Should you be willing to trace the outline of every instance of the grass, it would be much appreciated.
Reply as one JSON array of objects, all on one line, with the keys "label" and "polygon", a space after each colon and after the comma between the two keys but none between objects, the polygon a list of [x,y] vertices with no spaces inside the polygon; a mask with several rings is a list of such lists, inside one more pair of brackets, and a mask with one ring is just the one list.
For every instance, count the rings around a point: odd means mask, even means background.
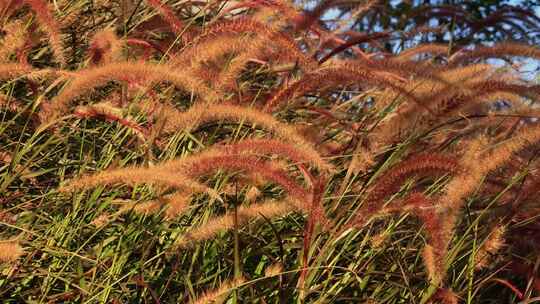
[{"label": "grass", "polygon": [[[66,197],[47,184],[64,181],[66,175],[103,169],[114,165],[119,166],[144,160],[144,147],[125,148],[133,137],[126,128],[104,123],[92,124],[78,120],[60,136],[28,134],[10,143],[18,152],[13,156],[14,162],[2,174],[2,186],[10,203],[3,211],[17,216],[15,224],[2,220],[4,234],[21,235],[27,255],[17,264],[17,269],[0,281],[2,297],[17,302],[77,301],[82,303],[152,301],[154,293],[163,303],[181,302],[188,297],[196,298],[198,291],[215,288],[224,278],[233,277],[235,255],[234,236],[227,232],[214,240],[195,245],[189,250],[171,252],[170,245],[191,226],[204,223],[220,207],[209,206],[203,201],[194,203],[188,215],[164,223],[158,215],[144,216],[128,213],[98,228],[90,223],[103,213],[114,209],[115,204],[135,203],[150,196],[148,187],[136,187],[130,195],[120,190],[99,188]],[[376,299],[384,303],[419,303],[427,288],[420,250],[425,242],[418,225],[406,215],[390,220],[378,221],[359,231],[347,231],[333,239],[321,236],[314,239],[308,253],[301,253],[304,218],[291,214],[280,219],[249,226],[238,231],[239,257],[243,273],[251,275],[238,293],[245,303],[263,298],[267,301],[294,298],[302,289],[295,285],[301,269],[301,254],[309,254],[310,265],[306,281],[305,300],[311,303],[345,303],[362,297]],[[467,215],[468,228],[457,241],[451,282],[454,290],[467,290],[467,302],[471,303],[486,276],[472,271],[470,247],[480,241],[477,231],[481,214]],[[181,134],[170,139],[167,151],[155,158],[163,160],[186,153],[201,141],[196,134]],[[264,269],[278,261],[288,270],[281,273],[280,290],[276,291],[277,279],[264,277]],[[32,186],[20,171],[11,168],[19,166],[30,170],[41,187]],[[381,244],[373,244],[374,235],[382,238]],[[223,177],[214,182],[218,186],[227,179]]]},{"label": "grass", "polygon": [[[329,32],[309,20],[289,18],[284,12],[308,19],[287,4],[245,3],[250,9],[234,17],[226,4],[186,4],[181,1],[168,1],[168,7],[159,7],[159,1],[50,1],[51,12],[62,27],[63,50],[68,66],[60,67],[56,41],[54,53],[47,41],[56,34],[38,28],[47,15],[22,6],[0,17],[1,26],[17,18],[36,27],[25,29],[28,40],[0,63],[15,62],[38,69],[52,69],[54,77],[30,75],[0,78],[0,242],[20,245],[25,253],[0,262],[0,299],[5,303],[433,303],[533,303],[538,300],[538,260],[535,235],[538,223],[537,166],[536,131],[521,141],[511,141],[527,130],[536,130],[538,86],[512,80],[513,72],[503,68],[467,75],[465,69],[478,63],[454,58],[450,67],[436,57],[415,61],[401,61],[399,54],[380,59],[382,50],[375,45],[365,48],[371,59],[361,57],[359,47],[326,46],[310,35],[323,32],[339,40],[342,33]],[[177,172],[165,172],[170,179],[191,177],[216,191],[221,199],[188,189],[143,184],[98,186],[68,193],[60,190],[74,180],[98,172],[137,165],[158,173],[156,166],[215,147],[257,138],[269,138],[271,134],[290,151],[311,148],[336,170],[327,173],[305,164],[285,160],[298,156],[239,152],[262,159],[287,182],[305,190],[306,197],[296,198],[291,212],[277,216],[258,215],[246,222],[245,207],[254,202],[290,199],[286,186],[261,180],[261,166],[234,165],[235,170],[218,170],[223,163],[205,164],[201,161],[179,166]],[[157,71],[176,58],[186,66],[167,66],[167,70],[221,101],[221,118],[165,134],[161,132],[174,119],[207,97],[167,83],[150,84],[160,73],[149,76],[121,71],[86,82],[75,92],[70,92],[68,77],[79,80],[94,66],[127,66],[105,61],[113,50],[107,49],[113,39],[125,42],[128,38],[138,46],[124,46],[117,61],[143,62]],[[221,38],[231,36],[230,44],[250,42],[236,37],[246,33],[276,38],[261,45],[263,49],[244,62],[246,49],[225,45],[214,54],[204,48],[206,30]],[[178,240],[226,213],[233,215],[233,228],[178,247]],[[414,169],[400,167],[412,156],[428,154],[450,157],[460,165],[453,173],[440,163],[415,163]],[[178,216],[166,218],[166,198],[171,194],[185,194],[188,205]],[[78,96],[73,102],[87,107],[84,113],[67,104],[56,111],[49,105],[58,96]],[[540,52],[537,47],[505,45],[500,49],[538,59]],[[113,29],[118,37],[93,45],[91,37],[105,28]],[[267,116],[262,115],[273,96],[287,96]],[[141,212],[136,208],[149,201],[160,205],[157,212]],[[140,109],[145,101],[168,105],[154,112]],[[517,85],[491,92],[493,79]],[[194,45],[201,58],[182,58]],[[505,56],[496,46],[486,51],[493,57]],[[455,178],[462,182],[464,194],[451,187]],[[504,229],[503,241],[492,239],[497,228]],[[221,20],[229,27],[212,28],[212,23]],[[407,201],[415,194],[429,203]],[[477,257],[487,255],[487,263],[481,267]],[[426,256],[429,247],[434,248],[432,263]],[[196,113],[178,125],[199,119]],[[310,25],[297,33],[294,28],[305,23]],[[348,68],[345,76],[330,71]],[[287,43],[298,44],[298,49],[283,48]],[[207,111],[217,111],[216,104],[208,104]],[[251,114],[242,116],[240,108],[249,109]],[[232,114],[226,104],[238,105]],[[212,173],[191,176],[197,170]],[[447,202],[450,193],[459,200]],[[256,28],[254,20],[268,27]],[[479,148],[476,139],[486,137]],[[428,105],[434,116],[421,107]],[[101,105],[102,113],[91,106]],[[500,159],[494,166],[489,159]]]}]

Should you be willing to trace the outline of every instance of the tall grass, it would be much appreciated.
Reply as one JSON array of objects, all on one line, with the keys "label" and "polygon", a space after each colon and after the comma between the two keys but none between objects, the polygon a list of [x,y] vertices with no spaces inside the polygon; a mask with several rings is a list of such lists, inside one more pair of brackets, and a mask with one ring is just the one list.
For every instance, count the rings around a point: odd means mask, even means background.
[{"label": "tall grass", "polygon": [[[539,176],[537,155],[539,138],[538,85],[521,78],[514,65],[496,66],[486,59],[503,58],[514,64],[519,56],[538,60],[540,48],[511,41],[491,46],[419,45],[391,54],[382,43],[400,38],[412,45],[415,35],[391,32],[367,34],[323,27],[320,19],[335,3],[327,0],[308,12],[285,1],[69,1],[24,0],[0,3],[0,108],[0,298],[7,303],[176,303],[532,303],[538,295]],[[354,11],[361,15],[377,7],[369,0]],[[507,14],[493,16],[491,22],[506,22]]]}]

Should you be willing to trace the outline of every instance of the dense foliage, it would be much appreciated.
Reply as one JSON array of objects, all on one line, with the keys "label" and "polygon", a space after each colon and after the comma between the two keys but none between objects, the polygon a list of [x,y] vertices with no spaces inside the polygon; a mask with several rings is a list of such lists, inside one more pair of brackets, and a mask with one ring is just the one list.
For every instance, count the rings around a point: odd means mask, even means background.
[{"label": "dense foliage", "polygon": [[[419,32],[440,32],[441,27],[417,20],[395,31],[331,26],[320,18],[336,3],[328,1],[305,10],[280,0],[212,1],[172,1],[13,0],[0,2],[0,296],[4,303],[294,303],[533,303],[539,296],[540,173],[538,155],[540,136],[538,101],[540,86],[521,76],[520,59],[540,60],[540,48],[502,36],[496,39],[473,37],[463,28],[453,40],[417,40]],[[358,14],[339,17],[349,21],[378,12],[372,1],[348,4]],[[529,11],[520,11],[520,26],[535,28],[538,17]],[[489,13],[504,17],[489,19],[507,22],[504,8]],[[447,8],[456,18],[462,7]]]},{"label": "dense foliage", "polygon": [[[482,0],[478,1],[456,0],[413,0],[409,1],[369,1],[370,5],[369,10],[361,10],[358,5],[353,5],[346,1],[324,1],[319,7],[326,8],[322,11],[327,12],[332,9],[339,11],[334,19],[332,14],[323,19],[322,23],[331,28],[337,23],[343,25],[343,18],[351,18],[355,20],[347,24],[354,31],[365,33],[369,33],[385,31],[414,34],[414,43],[421,41],[425,43],[445,43],[456,48],[464,47],[473,43],[478,44],[507,41],[517,41],[536,44],[540,43],[540,18],[537,14],[540,9],[540,2],[534,1]],[[402,45],[407,39],[384,40],[386,50],[403,49]]]}]

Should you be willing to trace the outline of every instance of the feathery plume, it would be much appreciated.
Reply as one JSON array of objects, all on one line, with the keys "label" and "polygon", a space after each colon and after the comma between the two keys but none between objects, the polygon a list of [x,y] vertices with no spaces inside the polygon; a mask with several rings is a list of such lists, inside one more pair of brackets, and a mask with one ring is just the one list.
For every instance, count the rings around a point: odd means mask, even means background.
[{"label": "feathery plume", "polygon": [[117,183],[121,183],[130,185],[134,185],[142,183],[155,184],[180,189],[185,189],[205,193],[216,199],[221,200],[216,192],[208,187],[193,180],[179,172],[169,172],[162,170],[151,168],[131,167],[133,168],[125,168],[101,172],[93,175],[85,176],[75,179],[59,189],[60,192],[72,192],[78,189],[85,189],[101,185],[109,185]]},{"label": "feathery plume", "polygon": [[29,74],[35,71],[31,66],[17,63],[0,63],[0,80],[4,80]]},{"label": "feathery plume", "polygon": [[39,23],[43,31],[46,32],[49,37],[51,47],[56,58],[62,67],[66,64],[66,58],[63,52],[62,40],[59,23],[54,19],[53,15],[48,6],[47,3],[42,0],[24,0],[31,8],[34,12]]},{"label": "feathery plume", "polygon": [[374,186],[368,195],[368,200],[373,201],[380,201],[390,194],[397,192],[401,186],[402,183],[408,178],[415,175],[425,177],[437,175],[453,174],[457,172],[458,166],[458,161],[453,157],[441,154],[421,154],[419,155],[415,155],[406,160],[401,162],[395,166],[378,178]]},{"label": "feathery plume", "polygon": [[[453,235],[453,230],[448,226],[448,222],[444,220],[444,216],[438,209],[432,208],[428,208],[434,206],[426,206],[426,209],[419,209],[416,213],[423,223],[425,229],[429,235],[429,239],[426,251],[423,257],[429,279],[433,285],[439,285],[445,277],[446,273],[445,258],[448,251],[448,245]],[[429,205],[433,200],[428,200]]]},{"label": "feathery plume", "polygon": [[531,96],[536,97],[540,96],[540,86],[536,85],[527,85],[512,83],[508,81],[490,80],[472,81],[469,83],[465,82],[462,86],[462,92],[456,92],[450,88],[441,90],[437,93],[429,97],[436,105],[438,103],[437,116],[442,117],[448,116],[459,111],[463,111],[468,108],[473,108],[483,102],[489,101],[493,98],[502,95],[507,96],[511,94],[510,100],[519,100],[520,96]]},{"label": "feathery plume", "polygon": [[430,207],[431,201],[423,193],[414,193],[409,196],[399,204],[394,203],[389,207],[384,207],[383,201],[389,194],[397,192],[406,178],[415,175],[425,177],[449,174],[454,174],[458,172],[458,162],[453,158],[445,155],[431,154],[416,155],[397,165],[379,178],[374,186],[369,192],[365,203],[358,209],[349,223],[345,227],[346,229],[350,227],[362,227],[369,220],[377,215],[383,215],[392,212],[402,212],[411,211],[422,219],[426,224],[426,228],[431,235],[431,240],[438,250],[440,250],[439,242],[441,237],[440,234],[447,232],[439,229],[438,222],[433,219],[439,218],[434,214],[424,211],[425,207]]},{"label": "feathery plume", "polygon": [[0,93],[0,109],[8,110],[13,112],[18,111],[23,107],[20,101],[17,100],[9,96],[3,95],[5,94]]},{"label": "feathery plume", "polygon": [[140,140],[144,141],[148,136],[148,131],[141,126],[131,117],[124,117],[122,109],[115,107],[109,102],[103,102],[87,106],[79,106],[75,108],[74,112],[73,112],[75,116],[83,118],[97,118],[102,117],[109,121],[115,121],[128,128],[132,130],[137,136]]},{"label": "feathery plume", "polygon": [[[436,74],[439,79],[422,79],[419,81],[413,81],[406,85],[403,89],[413,92],[416,100],[429,100],[431,112],[427,113],[424,111],[418,111],[417,104],[407,103],[401,103],[392,114],[387,116],[370,135],[372,142],[376,142],[381,146],[397,139],[402,133],[409,134],[412,130],[419,129],[421,130],[438,122],[441,118],[445,118],[446,112],[452,111],[457,113],[462,106],[467,104],[466,101],[478,97],[479,91],[475,89],[479,81],[484,81],[491,74],[493,70],[491,66],[483,64],[456,68],[451,70],[441,71]],[[395,92],[388,90],[383,93],[378,103],[381,105],[376,105],[377,109],[382,109],[400,97],[401,92]],[[492,90],[488,92],[480,91],[486,94],[490,94]]]},{"label": "feathery plume", "polygon": [[222,283],[216,290],[208,291],[198,298],[191,302],[193,304],[210,304],[214,303],[215,304],[225,300],[225,298],[232,290],[237,288],[245,282],[245,278],[241,277],[233,280]]},{"label": "feathery plume", "polygon": [[534,46],[508,42],[503,43],[499,43],[493,46],[488,46],[478,47],[473,50],[463,50],[455,54],[449,58],[449,65],[451,66],[466,62],[470,60],[477,59],[498,58],[512,56],[521,56],[536,59],[540,59],[540,48]]},{"label": "feathery plume", "polygon": [[264,162],[256,157],[247,156],[229,155],[210,150],[183,158],[167,162],[151,168],[132,167],[108,171],[89,176],[79,178],[72,181],[66,186],[61,188],[62,192],[72,191],[76,189],[88,188],[100,185],[114,184],[120,182],[125,184],[154,183],[165,186],[198,192],[204,192],[216,199],[221,200],[215,191],[191,179],[220,169],[237,170],[243,170],[251,174],[256,174],[279,185],[292,196],[301,200],[306,200],[305,207],[308,207],[309,194],[282,170],[270,162]]},{"label": "feathery plume", "polygon": [[[178,18],[173,10],[167,5],[163,3],[159,0],[146,0],[147,4],[148,4],[154,8],[163,16],[164,20],[168,23],[175,34],[180,35],[184,32],[184,25],[182,21]],[[185,44],[188,41],[184,41]]]},{"label": "feathery plume", "polygon": [[[270,51],[268,42],[261,37],[246,35],[241,35],[237,36],[217,36],[212,39],[203,39],[197,43],[187,48],[179,55],[171,59],[170,64],[173,65],[190,66],[192,70],[202,78],[207,80],[219,89],[224,88],[234,88],[234,82],[239,74],[248,62],[254,59],[261,58]],[[212,69],[208,66],[211,61],[215,67]]]},{"label": "feathery plume", "polygon": [[106,64],[112,62],[118,61],[121,57],[122,45],[123,45],[122,41],[118,38],[112,29],[105,29],[96,33],[90,41],[89,52],[89,58],[91,63],[95,65],[100,64]]},{"label": "feathery plume", "polygon": [[489,172],[501,166],[511,158],[513,154],[521,150],[527,146],[540,140],[540,125],[537,124],[533,125],[528,125],[510,139],[487,152],[480,152],[485,146],[485,139],[481,138],[471,143],[465,156],[462,160],[465,172],[453,178],[446,187],[445,194],[442,199],[444,204],[455,210],[461,206],[461,202],[463,198],[477,187],[481,179]]},{"label": "feathery plume", "polygon": [[276,276],[283,272],[283,266],[281,263],[277,262],[268,266],[265,270],[265,277],[271,277]]},{"label": "feathery plume", "polygon": [[245,195],[245,201],[249,203],[255,202],[261,195],[262,194],[260,190],[255,186],[251,186]]},{"label": "feathery plume", "polygon": [[22,248],[17,241],[0,241],[0,262],[5,263],[9,263],[14,261],[18,259],[24,252]]},{"label": "feathery plume", "polygon": [[[432,299],[433,299],[439,302],[436,303],[447,304],[458,304],[458,297],[452,290],[444,288],[441,288],[437,290],[437,292],[433,295]],[[431,303],[435,303],[433,302],[428,302]]]},{"label": "feathery plume", "polygon": [[[312,160],[320,159],[319,153],[314,149],[313,145],[305,139],[292,127],[275,119],[273,116],[254,109],[242,106],[223,104],[217,104],[197,103],[185,112],[181,112],[177,111],[164,113],[166,122],[162,132],[169,133],[179,130],[191,130],[205,123],[218,120],[233,120],[241,122],[248,121],[255,125],[259,125],[266,129],[282,140],[292,143],[299,149],[304,151],[303,153],[306,158]],[[317,163],[322,164],[319,160]]]},{"label": "feathery plume", "polygon": [[394,59],[400,61],[405,61],[413,59],[416,56],[422,54],[430,54],[434,56],[439,56],[443,55],[448,54],[449,49],[448,45],[442,44],[422,44],[415,47],[409,48],[402,52],[398,54]]},{"label": "feathery plume", "polygon": [[299,80],[287,87],[282,89],[276,93],[265,103],[265,111],[271,111],[281,104],[297,96],[301,96],[310,91],[317,89],[318,92],[323,91],[327,88],[335,88],[335,86],[345,86],[355,84],[374,86],[386,87],[400,93],[411,101],[430,112],[432,112],[416,98],[406,90],[399,83],[404,80],[400,77],[388,72],[369,69],[369,67],[350,63],[344,63],[339,65],[326,68],[322,68],[312,73],[306,74]]},{"label": "feathery plume", "polygon": [[433,246],[427,244],[423,249],[422,253],[422,257],[425,265],[427,274],[431,282],[440,282],[441,278],[440,277],[439,267],[437,267],[436,259]]},{"label": "feathery plume", "polygon": [[420,214],[420,215],[426,226],[426,230],[430,232],[431,236],[431,244],[433,248],[434,271],[431,275],[432,283],[438,285],[444,278],[446,274],[446,270],[443,261],[448,251],[449,244],[452,238],[455,226],[457,222],[460,209],[464,196],[472,191],[479,183],[483,175],[481,170],[476,169],[481,160],[479,158],[481,151],[485,146],[486,142],[485,138],[481,136],[467,143],[464,154],[459,161],[460,170],[457,175],[456,173],[447,185],[445,193],[438,199],[437,205],[440,206],[439,210],[428,211]]},{"label": "feathery plume", "polygon": [[377,249],[381,249],[382,245],[389,239],[389,236],[387,232],[385,231],[383,231],[379,233],[370,237],[370,241],[371,247]]},{"label": "feathery plume", "polygon": [[309,200],[310,196],[304,188],[298,185],[296,181],[289,177],[286,172],[277,166],[272,162],[263,162],[257,157],[220,154],[214,154],[212,150],[208,153],[199,153],[187,158],[181,159],[177,162],[174,161],[168,162],[163,165],[166,170],[182,170],[188,175],[193,177],[205,175],[220,169],[237,170],[243,170],[251,174],[255,174],[278,184],[293,197],[300,200]]},{"label": "feathery plume", "polygon": [[[180,73],[166,65],[159,65],[142,63],[124,62],[118,62],[83,70],[77,73],[77,76],[61,93],[51,100],[47,110],[51,119],[65,113],[71,101],[89,90],[98,86],[103,85],[110,81],[117,80],[130,80],[148,81],[152,83],[167,81],[172,83],[177,86],[190,91],[192,90],[202,98],[211,101],[217,100],[217,95],[199,81],[191,77],[189,73]],[[3,73],[0,66],[0,78]]]},{"label": "feathery plume", "polygon": [[505,227],[500,225],[496,225],[492,230],[489,236],[478,250],[475,255],[475,269],[481,269],[487,266],[489,262],[490,256],[495,254],[503,247],[504,243],[504,239]]},{"label": "feathery plume", "polygon": [[243,36],[237,37],[221,36],[217,36],[212,39],[208,39],[187,47],[180,53],[171,58],[169,62],[172,65],[191,66],[196,70],[204,68],[203,63],[213,61],[228,54],[237,54],[242,52],[246,48],[246,44],[252,39]]},{"label": "feathery plume", "polygon": [[[136,205],[127,204],[118,210],[117,214],[123,214],[127,212],[132,211],[138,214],[143,215],[148,215],[156,212],[160,210],[163,205],[170,200],[175,200],[174,197],[178,194],[174,194],[165,197],[164,200],[160,200],[160,199],[143,202],[135,204]],[[184,193],[178,193],[184,196]]]},{"label": "feathery plume", "polygon": [[241,34],[252,33],[258,35],[266,41],[272,41],[272,45],[276,47],[279,52],[279,57],[298,63],[301,68],[307,70],[314,70],[317,66],[317,62],[302,52],[293,39],[284,33],[276,31],[272,28],[251,18],[240,18],[216,23],[206,28],[205,33],[201,35],[199,39],[203,40],[217,36],[231,34]]},{"label": "feathery plume", "polygon": [[420,218],[423,220],[427,231],[430,232],[430,244],[433,246],[432,257],[425,255],[425,263],[433,261],[433,265],[427,267],[430,271],[429,275],[434,285],[440,284],[446,275],[446,269],[443,261],[448,251],[448,247],[453,235],[454,229],[457,222],[460,208],[462,203],[462,199],[477,186],[483,175],[482,170],[478,170],[480,154],[486,143],[486,139],[482,136],[466,144],[466,151],[459,161],[460,171],[453,176],[452,180],[447,184],[445,193],[439,198],[436,204],[440,207],[438,210],[429,210],[419,213]]},{"label": "feathery plume", "polygon": [[229,145],[217,146],[216,148],[224,151],[228,154],[257,153],[268,155],[274,154],[279,156],[286,157],[297,164],[309,163],[324,172],[333,172],[333,167],[318,155],[311,153],[307,153],[307,151],[298,148],[293,145],[274,139],[248,139]]},{"label": "feathery plume", "polygon": [[244,69],[248,62],[254,59],[260,58],[268,45],[267,41],[260,39],[252,39],[247,46],[245,46],[243,51],[239,54],[230,60],[227,66],[220,74],[216,82],[218,85],[218,89],[236,88],[236,80],[238,76]]},{"label": "feathery plume", "polygon": [[[230,230],[234,228],[234,212],[229,212],[224,215],[217,216],[211,219],[204,224],[197,227],[193,228],[188,232],[180,237],[175,243],[178,247],[183,248],[193,245],[197,242],[212,239],[219,233]],[[239,225],[246,225],[249,221],[263,217],[268,218],[275,218],[286,214],[296,210],[303,210],[298,208],[299,202],[289,200],[277,202],[275,201],[269,201],[248,206],[240,206],[237,210],[237,216]]]},{"label": "feathery plume", "polygon": [[171,219],[183,214],[189,205],[189,201],[190,195],[188,192],[180,192],[174,194],[167,197],[163,200],[167,207],[165,211],[165,219]]},{"label": "feathery plume", "polygon": [[90,224],[91,224],[97,228],[100,228],[104,226],[109,223],[111,219],[111,215],[110,214],[105,212],[94,219]]},{"label": "feathery plume", "polygon": [[3,29],[6,33],[6,34],[1,41],[0,54],[0,63],[9,61],[9,56],[19,50],[23,48],[26,42],[26,30],[24,25],[22,21],[16,20],[5,25]]}]

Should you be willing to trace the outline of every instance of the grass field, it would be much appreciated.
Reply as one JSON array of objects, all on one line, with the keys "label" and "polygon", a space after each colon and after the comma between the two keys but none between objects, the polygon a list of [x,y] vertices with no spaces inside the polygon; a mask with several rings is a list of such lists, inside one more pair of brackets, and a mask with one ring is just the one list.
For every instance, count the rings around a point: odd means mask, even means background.
[{"label": "grass field", "polygon": [[[540,301],[539,210],[540,178],[538,154],[540,134],[537,83],[520,78],[517,58],[540,59],[539,47],[509,42],[457,51],[448,45],[407,43],[408,47],[395,54],[385,53],[378,41],[408,37],[405,32],[366,36],[327,30],[316,21],[321,15],[304,13],[286,1],[93,1],[89,0],[63,1],[26,0],[0,2],[0,299],[5,303],[533,303]],[[485,59],[510,57],[509,64],[492,66]],[[369,3],[359,5],[358,12],[370,10]]]}]

